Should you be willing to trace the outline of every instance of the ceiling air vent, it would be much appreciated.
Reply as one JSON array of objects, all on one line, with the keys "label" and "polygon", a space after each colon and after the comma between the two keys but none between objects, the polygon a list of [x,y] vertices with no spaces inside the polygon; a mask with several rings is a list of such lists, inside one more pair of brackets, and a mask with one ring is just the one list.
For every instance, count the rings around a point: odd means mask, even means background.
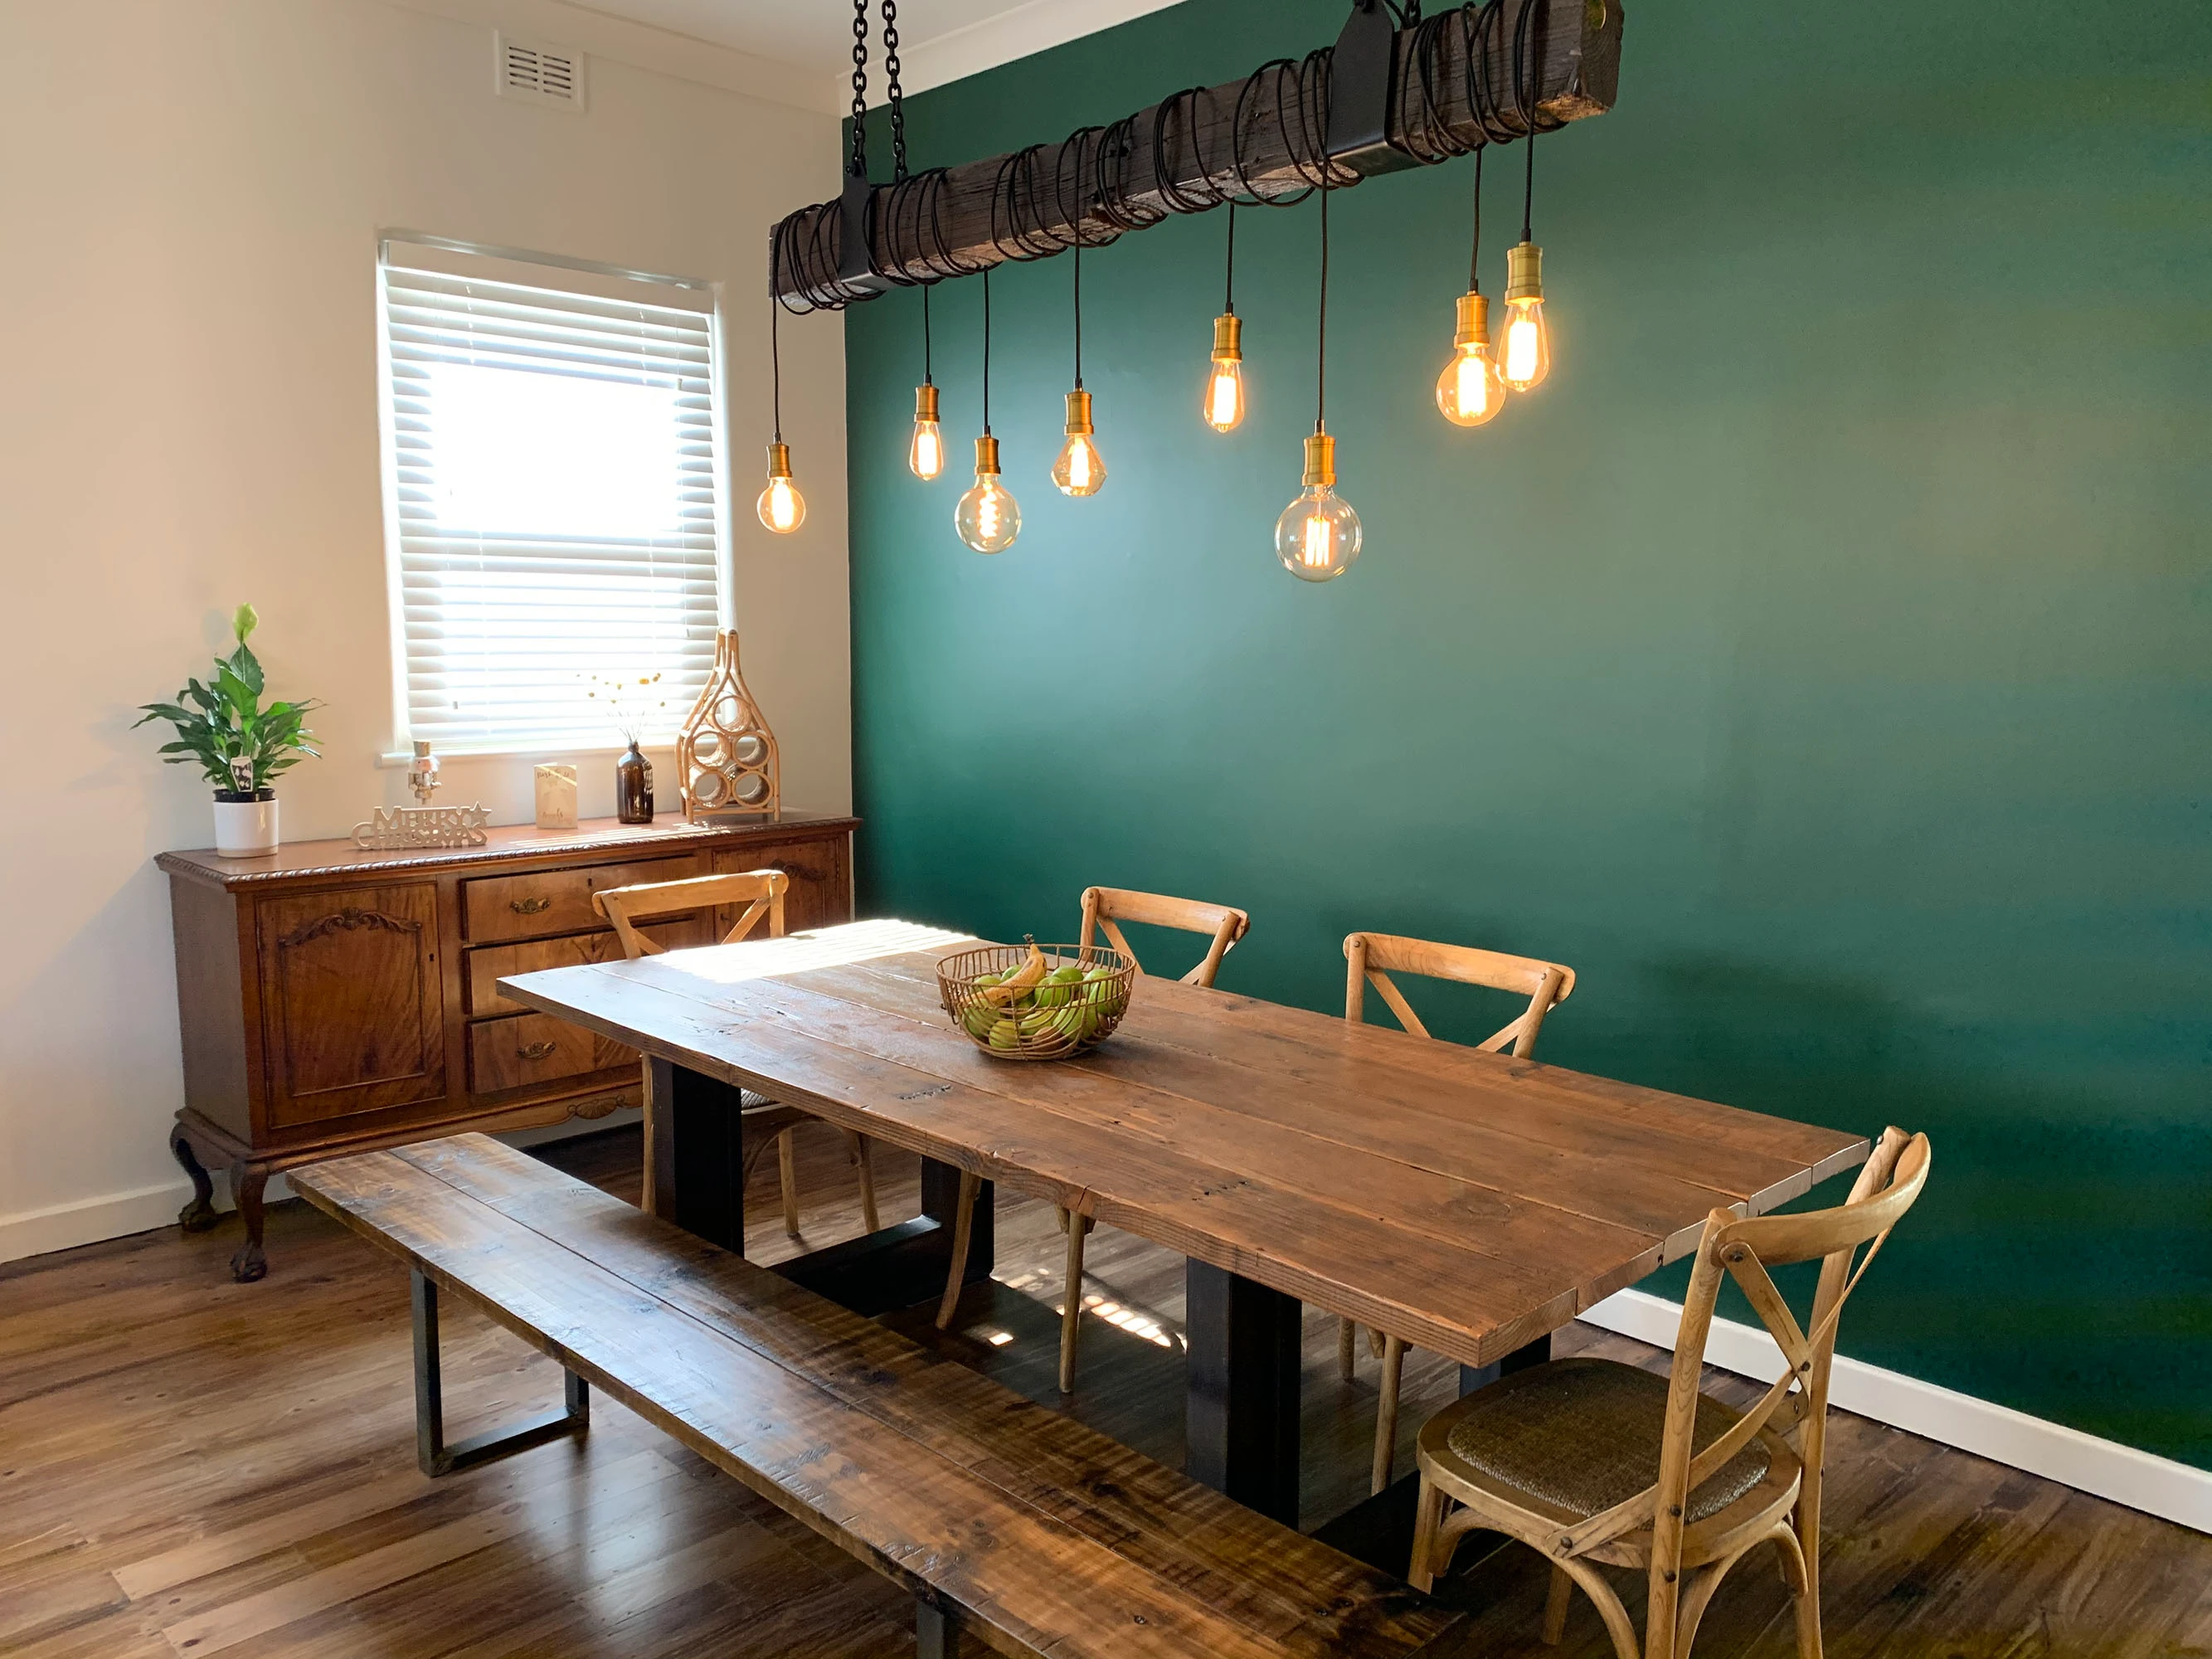
[{"label": "ceiling air vent", "polygon": [[501,33],[495,34],[497,90],[500,96],[581,112],[585,106],[585,57],[574,49],[539,41],[526,41]]}]

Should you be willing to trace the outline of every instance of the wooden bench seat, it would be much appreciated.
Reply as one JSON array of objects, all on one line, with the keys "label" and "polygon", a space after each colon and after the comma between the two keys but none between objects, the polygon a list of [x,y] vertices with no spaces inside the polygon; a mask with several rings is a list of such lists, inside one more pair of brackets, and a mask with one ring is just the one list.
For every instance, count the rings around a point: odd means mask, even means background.
[{"label": "wooden bench seat", "polygon": [[586,1428],[586,1386],[599,1389],[916,1595],[922,1659],[963,1651],[963,1640],[1008,1654],[1149,1659],[1390,1659],[1434,1647],[1457,1617],[1394,1579],[1288,1528],[801,1287],[482,1135],[464,1136],[340,1159],[295,1172],[294,1188],[353,1230],[408,1261],[416,1276],[418,1413],[424,1465],[450,1467],[506,1449],[507,1439],[444,1447],[438,1413],[435,1319],[440,1291],[460,1297],[558,1361],[570,1375],[568,1412],[523,1429],[525,1443]]}]

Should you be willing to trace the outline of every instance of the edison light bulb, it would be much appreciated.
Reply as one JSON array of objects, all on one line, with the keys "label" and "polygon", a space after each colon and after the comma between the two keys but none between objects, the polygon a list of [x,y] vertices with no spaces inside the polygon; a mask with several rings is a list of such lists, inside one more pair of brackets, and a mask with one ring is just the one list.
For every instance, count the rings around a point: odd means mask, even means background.
[{"label": "edison light bulb", "polygon": [[909,469],[916,477],[927,483],[940,476],[944,466],[944,450],[939,417],[939,390],[933,382],[916,388],[915,421],[908,455]]},{"label": "edison light bulb", "polygon": [[979,553],[994,554],[1012,544],[1019,532],[1021,521],[1018,503],[1000,482],[998,441],[988,433],[976,440],[976,467],[975,485],[961,497],[955,512],[955,530],[965,544]]},{"label": "edison light bulb", "polygon": [[1498,358],[1499,377],[1513,391],[1526,391],[1540,383],[1548,374],[1550,363],[1547,326],[1544,316],[1540,273],[1541,249],[1526,240],[1509,251],[1508,316]]},{"label": "edison light bulb", "polygon": [[1440,374],[1436,388],[1437,406],[1448,420],[1462,427],[1479,426],[1493,418],[1504,404],[1507,389],[1500,381],[1492,359],[1487,325],[1487,297],[1472,291],[1458,298],[1455,355]]},{"label": "edison light bulb", "polygon": [[787,533],[797,529],[805,520],[805,504],[792,477],[788,445],[777,441],[769,447],[769,482],[756,503],[760,522],[773,533]]},{"label": "edison light bulb", "polygon": [[1077,498],[1097,494],[1106,478],[1106,467],[1092,438],[1091,394],[1079,388],[1066,395],[1066,441],[1051,471],[1052,481],[1062,493]]},{"label": "edison light bulb", "polygon": [[1213,350],[1204,395],[1201,412],[1207,424],[1218,431],[1227,432],[1240,424],[1246,410],[1242,372],[1241,319],[1231,312],[1216,319]]},{"label": "edison light bulb", "polygon": [[1359,556],[1364,535],[1357,513],[1334,492],[1334,437],[1317,432],[1305,440],[1304,490],[1281,514],[1276,528],[1276,551],[1285,568],[1303,580],[1317,583],[1331,580],[1351,568]]}]

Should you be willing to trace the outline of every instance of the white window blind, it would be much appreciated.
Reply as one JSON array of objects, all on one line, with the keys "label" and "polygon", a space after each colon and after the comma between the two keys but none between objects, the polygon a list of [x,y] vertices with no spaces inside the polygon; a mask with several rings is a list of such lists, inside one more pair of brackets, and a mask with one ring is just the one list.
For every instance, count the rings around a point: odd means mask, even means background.
[{"label": "white window blind", "polygon": [[456,273],[451,255],[409,261],[407,245],[389,243],[380,268],[389,368],[392,520],[404,740],[424,738],[447,753],[606,745],[621,740],[592,678],[662,677],[645,697],[642,737],[665,742],[681,725],[713,664],[717,535],[713,313],[708,298],[671,291],[673,305],[585,291]]}]

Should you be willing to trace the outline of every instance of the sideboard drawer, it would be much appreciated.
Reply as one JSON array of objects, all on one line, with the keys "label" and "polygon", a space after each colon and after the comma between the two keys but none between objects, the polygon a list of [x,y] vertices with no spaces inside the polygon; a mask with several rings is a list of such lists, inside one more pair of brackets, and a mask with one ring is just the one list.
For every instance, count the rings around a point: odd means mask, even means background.
[{"label": "sideboard drawer", "polygon": [[[622,952],[613,933],[603,932],[471,949],[467,953],[466,1011],[471,1018],[526,1012],[524,1005],[508,1000],[498,990],[497,981],[503,977],[562,967],[620,960]],[[666,950],[687,948],[713,942],[708,919],[704,912],[645,926],[637,930]]]},{"label": "sideboard drawer", "polygon": [[467,1029],[471,1087],[479,1093],[489,1094],[581,1076],[635,1063],[636,1051],[550,1015],[532,1013],[472,1024]]},{"label": "sideboard drawer", "polygon": [[471,879],[461,884],[466,937],[472,942],[526,939],[604,928],[607,925],[592,907],[592,893],[631,884],[689,878],[706,872],[704,860],[696,855],[636,862],[550,870],[532,874]]}]

